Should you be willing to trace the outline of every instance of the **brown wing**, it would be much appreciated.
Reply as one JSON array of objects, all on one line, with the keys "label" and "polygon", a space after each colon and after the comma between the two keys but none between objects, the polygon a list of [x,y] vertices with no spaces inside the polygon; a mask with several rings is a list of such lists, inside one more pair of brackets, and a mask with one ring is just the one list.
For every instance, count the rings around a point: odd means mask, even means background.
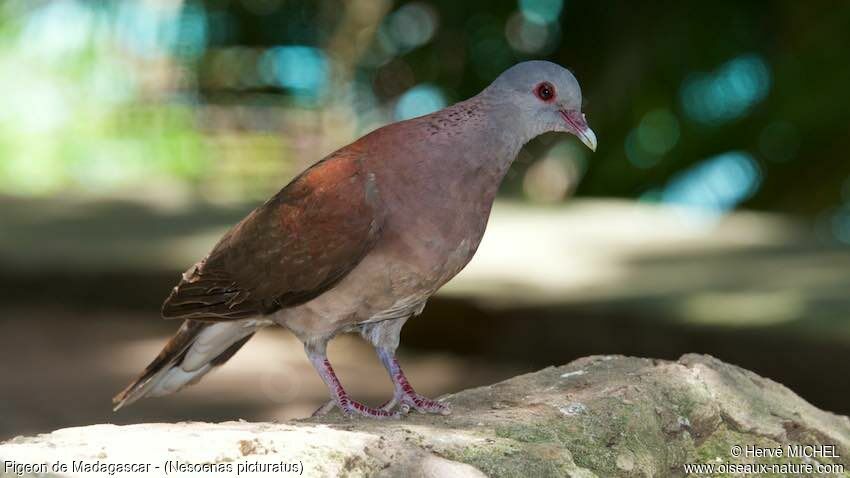
[{"label": "brown wing", "polygon": [[233,320],[268,314],[282,308],[307,302],[332,287],[357,265],[374,244],[380,233],[381,221],[378,205],[378,195],[373,176],[365,171],[360,153],[350,148],[336,153],[310,168],[235,226],[223,237],[206,258],[188,270],[163,305],[162,317],[211,321]]}]

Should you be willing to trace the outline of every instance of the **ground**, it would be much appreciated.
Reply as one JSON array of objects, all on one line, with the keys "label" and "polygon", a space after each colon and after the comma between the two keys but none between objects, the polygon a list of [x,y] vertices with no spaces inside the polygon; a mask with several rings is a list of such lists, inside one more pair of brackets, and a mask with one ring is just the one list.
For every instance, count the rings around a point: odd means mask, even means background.
[{"label": "ground", "polygon": [[[454,410],[450,416],[412,414],[399,420],[381,421],[343,417],[336,412],[326,417],[280,423],[225,422],[216,424],[193,422],[171,424],[101,425],[64,429],[47,434],[15,438],[0,445],[0,458],[25,464],[83,461],[96,464],[147,463],[164,468],[178,461],[189,467],[216,463],[220,466],[280,466],[312,476],[414,476],[571,477],[688,476],[686,464],[760,464],[784,466],[761,476],[850,476],[850,419],[817,409],[782,385],[706,355],[685,355],[676,362],[619,356],[593,356],[441,398]],[[788,446],[815,446],[806,452],[810,457],[758,457],[781,449],[787,456]],[[822,471],[797,472],[793,465],[817,467]],[[741,457],[734,456],[738,445]]]}]

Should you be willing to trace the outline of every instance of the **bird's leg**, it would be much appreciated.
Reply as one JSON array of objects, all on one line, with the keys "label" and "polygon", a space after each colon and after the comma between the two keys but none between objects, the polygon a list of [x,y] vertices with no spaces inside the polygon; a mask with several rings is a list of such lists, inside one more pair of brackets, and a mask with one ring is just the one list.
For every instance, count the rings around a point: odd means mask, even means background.
[{"label": "bird's leg", "polygon": [[429,399],[415,392],[402,370],[395,357],[395,352],[399,343],[400,332],[408,317],[386,320],[364,324],[360,329],[360,334],[373,345],[382,363],[388,372],[394,386],[394,395],[392,399],[378,408],[387,411],[398,405],[400,413],[405,413],[412,408],[423,413],[435,413],[446,414],[451,413],[448,405]]},{"label": "bird's leg", "polygon": [[398,406],[398,400],[394,393],[394,396],[389,400],[377,408],[384,410],[388,410],[386,411],[392,410],[397,404]]},{"label": "bird's leg", "polygon": [[394,385],[394,397],[388,402],[379,408],[383,410],[389,410],[398,402],[403,408],[402,412],[405,412],[404,408],[411,408],[423,413],[436,413],[446,415],[450,413],[450,409],[448,405],[425,397],[415,392],[402,370],[395,357],[392,349],[381,347],[376,347],[377,354],[387,370]]},{"label": "bird's leg", "polygon": [[[327,358],[323,346],[320,350],[307,350],[308,358],[328,388],[332,399],[344,414],[348,415],[359,414],[367,417],[376,418],[394,418],[399,416],[399,413],[369,407],[359,402],[352,400],[344,389]],[[316,411],[314,415],[322,415],[327,412],[333,407],[326,404]]]},{"label": "bird's leg", "polygon": [[324,416],[336,407],[336,399],[330,399],[312,413],[310,417],[317,417]]}]

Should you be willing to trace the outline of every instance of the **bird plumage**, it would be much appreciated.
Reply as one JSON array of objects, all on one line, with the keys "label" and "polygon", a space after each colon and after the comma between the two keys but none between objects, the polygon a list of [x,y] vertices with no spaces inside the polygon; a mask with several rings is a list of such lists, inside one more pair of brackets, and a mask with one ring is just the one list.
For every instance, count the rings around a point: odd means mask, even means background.
[{"label": "bird plumage", "polygon": [[[462,269],[473,256],[481,240],[498,187],[513,159],[526,142],[545,131],[572,131],[593,149],[596,140],[580,112],[581,94],[574,76],[560,66],[547,62],[526,62],[511,68],[477,96],[435,113],[382,127],[316,163],[226,233],[206,258],[188,270],[162,306],[163,317],[184,320],[180,330],[137,380],[114,399],[118,408],[141,397],[171,393],[196,380],[231,357],[261,327],[275,323],[290,329],[304,343],[307,354],[328,387],[333,401],[346,412],[376,417],[395,416],[388,410],[368,408],[348,398],[324,354],[327,342],[338,332],[358,332],[372,343],[395,384],[394,404],[430,412],[447,412],[446,406],[415,394],[394,358],[401,327],[408,318],[419,314],[430,296]],[[546,96],[539,94],[541,82],[548,86]]]},{"label": "bird plumage", "polygon": [[355,148],[347,148],[333,154],[306,171],[226,233],[209,255],[188,271],[163,304],[162,313],[164,318],[212,321],[235,320],[271,314],[280,308],[304,303],[330,288],[355,266],[372,247],[379,235],[382,221],[374,178],[364,167],[362,153]]}]

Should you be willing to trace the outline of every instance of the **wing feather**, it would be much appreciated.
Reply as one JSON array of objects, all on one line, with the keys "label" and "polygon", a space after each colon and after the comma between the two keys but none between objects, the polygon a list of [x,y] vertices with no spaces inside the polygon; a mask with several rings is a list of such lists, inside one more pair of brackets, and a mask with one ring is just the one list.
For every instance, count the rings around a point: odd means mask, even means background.
[{"label": "wing feather", "polygon": [[382,222],[378,193],[373,176],[365,169],[361,153],[350,148],[336,153],[310,168],[226,233],[207,257],[186,271],[163,305],[162,314],[165,318],[211,321],[237,320],[266,314],[311,300],[332,287],[354,268],[371,249],[380,235]]}]

